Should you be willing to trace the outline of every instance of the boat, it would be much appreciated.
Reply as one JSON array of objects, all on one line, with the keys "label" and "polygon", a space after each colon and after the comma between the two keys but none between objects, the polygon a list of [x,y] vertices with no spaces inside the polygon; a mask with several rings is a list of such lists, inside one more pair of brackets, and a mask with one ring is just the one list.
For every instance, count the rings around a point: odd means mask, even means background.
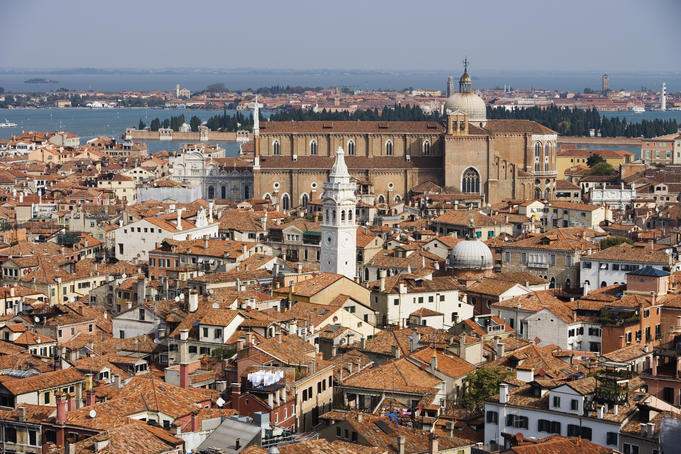
[{"label": "boat", "polygon": [[645,108],[641,106],[635,106],[630,108],[631,112],[637,113],[641,113],[645,112]]},{"label": "boat", "polygon": [[15,127],[18,125],[15,123],[9,122],[6,118],[4,122],[0,122],[0,127]]}]

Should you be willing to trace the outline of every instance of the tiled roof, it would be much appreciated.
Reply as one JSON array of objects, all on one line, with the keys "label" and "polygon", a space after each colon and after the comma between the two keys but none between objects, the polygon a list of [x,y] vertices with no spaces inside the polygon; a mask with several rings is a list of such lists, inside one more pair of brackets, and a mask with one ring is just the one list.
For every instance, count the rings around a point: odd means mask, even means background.
[{"label": "tiled roof", "polygon": [[523,441],[520,445],[511,447],[507,453],[520,454],[609,454],[615,451],[611,448],[604,447],[581,438],[571,438],[555,435],[536,440]]},{"label": "tiled roof", "polygon": [[415,359],[425,365],[430,365],[432,360],[432,356],[436,354],[437,360],[437,368],[436,370],[450,377],[455,378],[461,377],[475,370],[475,366],[464,360],[456,356],[448,355],[431,347],[427,347],[419,350],[409,355],[409,358]]},{"label": "tiled roof", "polygon": [[604,260],[619,261],[638,262],[662,264],[669,265],[671,262],[671,257],[663,251],[651,249],[647,246],[636,246],[625,243],[613,246],[587,256],[583,256],[581,260]]},{"label": "tiled roof", "polygon": [[261,134],[304,133],[365,133],[396,134],[405,133],[438,134],[444,132],[444,126],[437,122],[385,121],[303,121],[281,122],[273,121],[262,123],[260,127]]},{"label": "tiled roof", "polygon": [[15,396],[51,388],[84,380],[84,376],[80,371],[70,368],[41,374],[25,378],[12,378],[0,377],[0,384],[6,388],[11,393]]},{"label": "tiled roof", "polygon": [[[328,273],[321,273],[312,278],[295,284],[293,292],[296,295],[307,297],[313,296],[343,278],[344,276],[340,274]],[[288,293],[290,287],[281,287],[278,291],[278,293]]]},{"label": "tiled roof", "polygon": [[516,308],[527,311],[536,312],[546,309],[566,323],[571,323],[573,311],[565,304],[554,296],[550,291],[546,290],[529,293],[506,300],[491,304],[493,308]]},{"label": "tiled roof", "polygon": [[432,375],[428,372],[404,358],[394,359],[379,366],[364,370],[358,374],[352,376],[343,382],[343,386],[366,389],[378,390],[395,391],[408,393],[437,394],[435,387],[442,383],[440,379]]}]

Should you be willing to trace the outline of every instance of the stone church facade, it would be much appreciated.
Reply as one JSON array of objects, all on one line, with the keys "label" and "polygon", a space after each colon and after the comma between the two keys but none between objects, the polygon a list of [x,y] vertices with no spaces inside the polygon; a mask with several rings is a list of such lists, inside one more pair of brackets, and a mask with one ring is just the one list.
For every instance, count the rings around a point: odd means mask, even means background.
[{"label": "stone church facade", "polygon": [[412,187],[428,181],[446,187],[449,191],[481,195],[484,202],[493,204],[505,199],[554,199],[556,190],[556,132],[535,122],[524,120],[487,120],[485,102],[471,90],[471,79],[466,70],[460,79],[459,92],[451,95],[445,105],[445,123],[426,122],[334,121],[284,122],[263,122],[254,136],[253,196],[257,198],[271,198],[277,201],[280,209],[286,210],[306,205],[308,201],[320,199],[323,185],[333,164],[336,148],[342,147],[350,174],[358,183],[373,186],[376,204],[393,204],[405,199]]}]

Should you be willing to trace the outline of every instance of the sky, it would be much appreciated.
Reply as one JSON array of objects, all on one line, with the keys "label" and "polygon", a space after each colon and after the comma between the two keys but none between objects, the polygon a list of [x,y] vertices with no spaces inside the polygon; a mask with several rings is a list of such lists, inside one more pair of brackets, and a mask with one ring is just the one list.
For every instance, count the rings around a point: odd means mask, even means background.
[{"label": "sky", "polygon": [[206,68],[394,70],[436,70],[460,66],[466,54],[475,68],[492,70],[607,71],[633,72],[648,71],[681,72],[681,0],[478,0],[418,1],[399,0],[285,1],[127,0],[0,0],[0,68],[75,68],[79,67],[160,69],[169,67]]}]

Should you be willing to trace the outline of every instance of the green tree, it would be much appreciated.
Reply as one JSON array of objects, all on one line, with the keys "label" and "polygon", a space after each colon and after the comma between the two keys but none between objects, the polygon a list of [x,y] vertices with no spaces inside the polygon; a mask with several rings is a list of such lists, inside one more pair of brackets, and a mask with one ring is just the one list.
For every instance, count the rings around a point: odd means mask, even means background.
[{"label": "green tree", "polygon": [[512,373],[499,367],[494,368],[490,367],[483,367],[468,374],[466,381],[464,393],[462,400],[463,405],[470,410],[480,410],[484,408],[484,399],[499,393],[499,386],[502,381]]},{"label": "green tree", "polygon": [[627,243],[632,245],[635,243],[631,239],[623,237],[615,236],[611,237],[604,238],[600,243],[601,250],[624,243]]},{"label": "green tree", "polygon": [[167,119],[164,119],[162,124],[164,129],[165,127],[166,129],[170,127],[170,120],[166,118]]},{"label": "green tree", "polygon": [[592,154],[587,160],[587,166],[591,168],[592,168],[597,164],[601,163],[606,162],[604,158],[597,154]]},{"label": "green tree", "polygon": [[161,125],[159,118],[156,118],[152,120],[150,124],[150,130],[153,131],[157,131],[160,129]]},{"label": "green tree", "polygon": [[138,128],[136,129],[140,130],[144,130],[146,128],[146,124],[144,123],[142,119],[140,119],[139,121]]},{"label": "green tree", "polygon": [[196,116],[192,116],[190,120],[191,131],[196,132],[198,132],[198,129],[201,124],[201,120],[200,118]]},{"label": "green tree", "polygon": [[591,170],[586,173],[586,175],[605,176],[613,174],[615,170],[611,165],[606,162],[601,162],[592,167]]}]

